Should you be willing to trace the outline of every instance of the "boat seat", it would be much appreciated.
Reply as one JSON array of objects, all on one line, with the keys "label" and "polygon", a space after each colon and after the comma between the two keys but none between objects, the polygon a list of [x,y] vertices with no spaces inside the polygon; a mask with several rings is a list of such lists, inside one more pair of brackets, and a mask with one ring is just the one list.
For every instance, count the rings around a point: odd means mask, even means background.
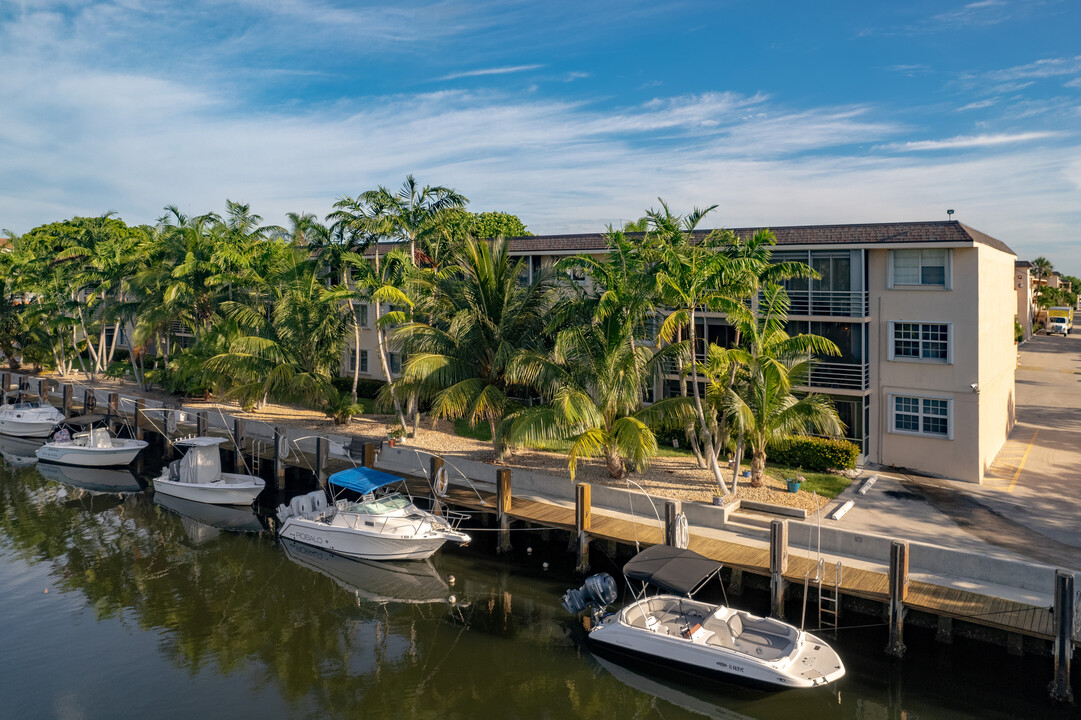
[{"label": "boat seat", "polygon": [[733,638],[728,622],[714,617],[709,617],[703,624],[703,629],[714,633],[706,640],[706,644],[729,648],[734,646]]},{"label": "boat seat", "polygon": [[727,625],[732,634],[733,647],[740,651],[767,661],[779,659],[790,654],[795,645],[796,633],[794,629],[770,619],[757,620],[744,623],[740,615],[734,614],[728,621]]}]

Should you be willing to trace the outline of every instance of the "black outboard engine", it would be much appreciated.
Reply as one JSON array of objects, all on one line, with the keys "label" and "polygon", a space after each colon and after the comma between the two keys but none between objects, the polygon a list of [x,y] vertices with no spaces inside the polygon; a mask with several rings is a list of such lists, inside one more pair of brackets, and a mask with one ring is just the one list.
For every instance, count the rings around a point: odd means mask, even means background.
[{"label": "black outboard engine", "polygon": [[600,573],[587,578],[580,589],[570,589],[563,595],[562,604],[567,612],[577,615],[591,605],[594,607],[595,612],[601,612],[616,599],[618,592],[617,586],[612,576],[606,573]]}]

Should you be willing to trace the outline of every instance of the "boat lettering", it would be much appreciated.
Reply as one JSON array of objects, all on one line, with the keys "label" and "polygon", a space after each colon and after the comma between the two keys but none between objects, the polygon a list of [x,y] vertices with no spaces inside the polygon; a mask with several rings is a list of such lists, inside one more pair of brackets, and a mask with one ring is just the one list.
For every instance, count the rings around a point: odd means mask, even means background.
[{"label": "boat lettering", "polygon": [[314,536],[298,531],[296,534],[297,539],[316,543],[321,544],[324,542],[324,539],[320,537]]},{"label": "boat lettering", "polygon": [[729,665],[723,662],[719,662],[715,663],[721,668],[725,668],[729,671],[734,672],[743,673],[745,672],[744,668],[737,666],[733,665]]}]

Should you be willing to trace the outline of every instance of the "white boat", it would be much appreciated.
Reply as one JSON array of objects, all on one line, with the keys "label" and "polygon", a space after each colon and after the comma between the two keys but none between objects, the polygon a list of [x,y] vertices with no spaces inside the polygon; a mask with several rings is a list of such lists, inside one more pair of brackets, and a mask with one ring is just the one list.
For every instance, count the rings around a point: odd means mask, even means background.
[{"label": "white boat", "polygon": [[[604,615],[604,607],[615,599],[615,582],[606,574],[591,576],[580,590],[570,590],[564,597],[564,608],[578,613],[591,603],[598,619],[587,635],[592,650],[613,659],[775,689],[815,687],[835,681],[846,673],[839,655],[821,639],[783,621],[755,616],[743,611],[694,600],[693,595],[720,572],[721,564],[690,551],[658,544],[641,552],[624,566],[625,578],[642,583],[634,601],[618,612]],[[647,595],[650,586],[662,592],[656,595]]]},{"label": "white boat", "polygon": [[219,446],[226,438],[204,437],[185,438],[176,441],[174,445],[186,450],[184,457],[169,464],[153,482],[155,492],[203,503],[226,505],[251,505],[265,486],[264,480],[255,476],[222,472]]},{"label": "white boat", "polygon": [[93,428],[84,432],[76,433],[70,440],[48,442],[35,452],[39,460],[60,464],[87,467],[108,467],[129,465],[148,444],[146,441],[132,439],[113,437],[107,428]]},{"label": "white boat", "polygon": [[294,497],[288,506],[280,505],[276,514],[282,524],[278,534],[283,537],[347,557],[372,560],[416,560],[431,557],[447,540],[463,544],[470,542],[470,537],[456,528],[466,515],[448,512],[436,515],[418,508],[409,497],[397,492],[390,492],[376,496],[375,491],[394,483],[402,483],[402,478],[360,466],[331,475],[328,482],[337,487],[352,490],[363,495],[360,502],[340,500],[328,505],[327,495],[321,490]]},{"label": "white boat", "polygon": [[37,467],[37,472],[44,478],[76,487],[95,493],[126,494],[142,492],[143,487],[128,468],[119,469],[97,468],[40,463]]},{"label": "white boat", "polygon": [[64,415],[52,405],[35,402],[22,402],[9,405],[0,405],[0,433],[17,437],[36,438],[45,438],[49,436],[57,425],[65,419]]}]

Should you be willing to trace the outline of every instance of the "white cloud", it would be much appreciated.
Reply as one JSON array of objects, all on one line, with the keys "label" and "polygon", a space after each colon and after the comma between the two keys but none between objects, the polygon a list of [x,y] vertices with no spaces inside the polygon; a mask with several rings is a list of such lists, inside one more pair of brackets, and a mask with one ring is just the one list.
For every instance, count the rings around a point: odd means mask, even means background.
[{"label": "white cloud", "polygon": [[544,67],[542,64],[529,64],[513,66],[487,68],[461,72],[446,75],[437,79],[441,81],[472,77],[509,74],[516,73],[538,69]]},{"label": "white cloud", "polygon": [[1032,78],[1044,78],[1081,73],[1081,55],[1077,56],[1041,59],[1031,63],[991,72],[986,75],[991,79],[997,81],[1008,81]]},{"label": "white cloud", "polygon": [[961,107],[957,108],[956,112],[964,112],[979,109],[983,109],[994,106],[998,102],[998,98],[990,98],[983,100],[969,103]]},{"label": "white cloud", "polygon": [[986,134],[967,136],[958,136],[941,140],[935,140],[913,141],[880,145],[875,149],[900,151],[904,152],[946,150],[992,147],[1007,144],[1011,144],[1049,138],[1059,136],[1057,132],[1036,131],[1032,132]]}]

